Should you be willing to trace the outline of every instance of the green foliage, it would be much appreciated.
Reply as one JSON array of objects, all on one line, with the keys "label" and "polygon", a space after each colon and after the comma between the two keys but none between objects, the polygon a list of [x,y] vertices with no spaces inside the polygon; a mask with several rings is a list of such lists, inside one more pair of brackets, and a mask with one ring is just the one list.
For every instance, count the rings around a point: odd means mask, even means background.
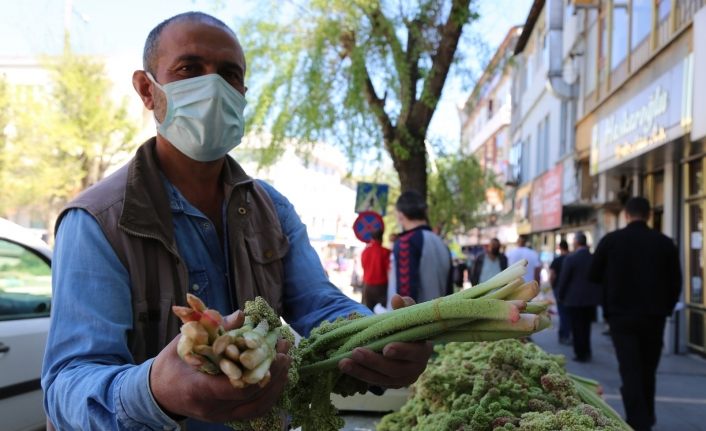
[{"label": "green foliage", "polygon": [[134,140],[136,129],[128,115],[126,99],[116,105],[111,95],[111,85],[101,61],[91,57],[78,55],[67,51],[59,58],[46,58],[44,62],[52,82],[48,91],[39,86],[16,88],[9,119],[13,126],[15,133],[5,144],[4,150],[0,156],[0,201],[4,206],[0,211],[25,206],[55,209],[79,192],[102,178],[105,172],[116,160],[118,156],[129,154],[135,147]]},{"label": "green foliage", "polygon": [[425,167],[426,157],[425,138],[450,68],[457,56],[456,50],[463,28],[479,17],[468,0],[430,0],[410,2],[397,2],[374,0],[308,0],[293,5],[271,0],[259,5],[260,15],[244,22],[239,31],[249,61],[248,74],[257,78],[251,90],[253,104],[246,119],[249,130],[271,132],[272,146],[280,146],[288,137],[307,142],[325,140],[343,147],[352,158],[360,152],[385,149],[395,162],[403,190],[414,187],[426,193],[426,169],[416,169],[421,165],[400,163],[414,157]]},{"label": "green foliage", "polygon": [[476,214],[480,206],[485,200],[485,190],[494,185],[493,179],[484,173],[477,159],[459,154],[454,154],[438,158],[435,163],[435,169],[430,176],[429,183],[429,214],[432,224],[440,229],[442,235],[466,230],[471,228],[477,220]]}]

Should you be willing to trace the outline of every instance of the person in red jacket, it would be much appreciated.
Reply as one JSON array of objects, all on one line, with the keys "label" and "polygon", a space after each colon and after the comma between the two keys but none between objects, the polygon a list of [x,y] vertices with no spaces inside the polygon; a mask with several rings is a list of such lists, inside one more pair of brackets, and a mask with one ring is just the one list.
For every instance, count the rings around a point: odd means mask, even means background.
[{"label": "person in red jacket", "polygon": [[361,259],[361,263],[363,270],[363,286],[362,303],[372,310],[378,302],[384,306],[387,302],[388,273],[390,261],[390,250],[382,246],[383,231],[378,230],[373,233],[370,241],[362,253]]}]

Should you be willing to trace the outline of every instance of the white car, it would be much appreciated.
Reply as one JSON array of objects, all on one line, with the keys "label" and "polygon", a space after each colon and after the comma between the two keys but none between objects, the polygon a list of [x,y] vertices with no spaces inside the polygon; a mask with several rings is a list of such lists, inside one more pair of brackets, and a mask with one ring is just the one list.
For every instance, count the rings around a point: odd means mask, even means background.
[{"label": "white car", "polygon": [[49,325],[49,315],[51,303],[51,248],[32,231],[0,217],[0,428],[4,431],[24,431],[44,429],[46,419],[43,407],[40,380],[41,369]]}]

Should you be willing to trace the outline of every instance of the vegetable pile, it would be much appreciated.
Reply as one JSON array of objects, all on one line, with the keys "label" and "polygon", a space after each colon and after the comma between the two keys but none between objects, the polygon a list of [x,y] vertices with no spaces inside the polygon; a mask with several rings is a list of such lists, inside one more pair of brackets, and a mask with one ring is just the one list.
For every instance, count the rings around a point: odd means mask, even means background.
[{"label": "vegetable pile", "polygon": [[[282,326],[280,319],[263,298],[259,297],[252,301],[246,301],[244,312],[245,316],[243,325],[239,328],[227,331],[222,326],[223,318],[216,310],[208,309],[200,299],[193,295],[187,293],[187,302],[189,307],[173,306],[172,311],[184,322],[180,329],[181,335],[177,347],[177,353],[187,363],[205,373],[214,375],[225,374],[233,387],[240,389],[250,385],[266,386],[270,380],[270,366],[276,355],[276,344],[280,337],[294,343],[294,336],[288,327]],[[283,397],[273,411],[267,415],[249,422],[233,422],[228,424],[234,429],[277,430],[282,428],[283,413],[290,408],[287,397]],[[298,380],[298,368],[294,360],[288,374],[287,390],[291,390]]]},{"label": "vegetable pile", "polygon": [[563,356],[548,354],[532,343],[523,343],[517,340],[504,340],[490,343],[451,343],[434,347],[438,356],[431,360],[426,370],[412,388],[412,395],[400,411],[384,416],[377,431],[491,431],[519,430],[534,431],[566,430],[577,431],[599,430],[606,431],[630,429],[610,407],[598,395],[599,386],[596,382],[565,373]]},{"label": "vegetable pile", "polygon": [[[344,425],[330,400],[330,394],[350,395],[367,390],[367,384],[340,373],[337,367],[340,360],[350,357],[355,348],[362,347],[379,352],[390,342],[430,341],[436,343],[456,341],[484,341],[525,337],[549,326],[550,320],[546,315],[547,303],[531,302],[539,290],[536,282],[524,283],[522,279],[526,271],[526,261],[520,261],[486,282],[452,295],[373,316],[352,315],[323,323],[289,352],[293,359],[288,385],[278,407],[260,425],[251,423],[251,427],[256,430],[278,429],[273,425],[283,410],[289,412],[293,427],[301,426],[304,431],[336,431]],[[279,325],[279,319],[262,298],[247,303],[244,311],[247,321],[243,328],[225,333],[206,307],[189,297],[192,313],[183,307],[173,310],[192,328],[182,329],[183,337],[189,340],[179,343],[179,354],[184,360],[207,373],[226,373],[236,388],[249,384],[267,385],[269,364],[274,356],[274,345],[278,337],[285,335]],[[242,362],[246,354],[257,359],[247,363]],[[195,330],[202,326],[208,335]]]}]

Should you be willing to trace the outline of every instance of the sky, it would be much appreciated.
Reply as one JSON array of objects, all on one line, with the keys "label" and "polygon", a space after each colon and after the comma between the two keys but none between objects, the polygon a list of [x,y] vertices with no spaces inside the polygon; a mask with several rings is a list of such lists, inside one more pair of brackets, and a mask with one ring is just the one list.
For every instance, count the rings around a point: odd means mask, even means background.
[{"label": "sky", "polygon": [[[159,22],[175,14],[190,10],[198,10],[215,15],[229,24],[240,18],[246,17],[254,3],[250,1],[225,0],[0,0],[0,57],[24,57],[30,55],[59,53],[62,47],[65,21],[64,12],[66,3],[72,5],[73,12],[68,23],[72,47],[78,52],[124,59],[121,66],[128,69],[140,67],[142,47],[149,31]],[[482,19],[473,25],[493,52],[502,41],[511,26],[524,23],[532,0],[478,0]],[[465,87],[459,78],[450,77],[430,127],[430,138],[439,139],[451,148],[457,147],[460,137],[460,124],[456,107],[463,105],[471,90]],[[132,74],[125,73],[124,87],[128,87]]]}]

